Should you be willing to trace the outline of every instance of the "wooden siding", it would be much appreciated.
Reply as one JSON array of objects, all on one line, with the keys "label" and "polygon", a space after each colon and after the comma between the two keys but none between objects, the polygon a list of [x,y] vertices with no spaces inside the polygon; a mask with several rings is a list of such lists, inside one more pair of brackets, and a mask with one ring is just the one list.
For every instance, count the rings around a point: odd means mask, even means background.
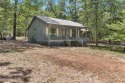
[{"label": "wooden siding", "polygon": [[39,42],[43,41],[44,37],[44,35],[46,34],[45,30],[46,31],[45,29],[47,26],[48,25],[43,22],[40,21],[42,20],[40,20],[36,18],[35,18],[30,27],[28,31],[28,41],[31,42]]}]

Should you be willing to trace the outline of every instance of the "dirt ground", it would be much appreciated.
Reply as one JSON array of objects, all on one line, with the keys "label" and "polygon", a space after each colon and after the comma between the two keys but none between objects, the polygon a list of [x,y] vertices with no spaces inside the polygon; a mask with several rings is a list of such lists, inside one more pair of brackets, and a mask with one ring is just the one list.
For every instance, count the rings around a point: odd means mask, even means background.
[{"label": "dirt ground", "polygon": [[34,44],[30,44],[24,41],[19,40],[21,41],[0,41],[0,83],[125,83],[125,54],[121,54],[102,50],[98,50],[92,49],[88,47],[50,47]]}]

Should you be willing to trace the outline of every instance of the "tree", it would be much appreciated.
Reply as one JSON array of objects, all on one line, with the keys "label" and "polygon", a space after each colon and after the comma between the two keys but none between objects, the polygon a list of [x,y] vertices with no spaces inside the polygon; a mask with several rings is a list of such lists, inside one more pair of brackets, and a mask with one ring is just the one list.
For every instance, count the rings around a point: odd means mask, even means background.
[{"label": "tree", "polygon": [[103,38],[107,36],[110,32],[109,28],[107,27],[107,23],[110,24],[110,23],[114,23],[118,21],[122,21],[123,18],[122,18],[124,14],[122,14],[122,10],[120,9],[123,9],[121,3],[121,1],[117,0],[102,0],[104,1],[100,0],[81,0],[81,5],[82,3],[81,7],[82,7],[78,13],[80,16],[79,20],[82,22],[82,20],[84,24],[89,27],[89,29],[91,33],[91,38],[92,40],[95,39],[96,44],[96,46],[98,42],[96,42],[98,40],[103,40]]},{"label": "tree", "polygon": [[68,2],[67,2],[69,6],[67,6],[68,8],[67,9],[68,13],[67,14],[67,18],[73,21],[77,22],[79,17],[78,16],[78,10],[79,4],[78,6],[79,2],[78,0],[68,0]]},{"label": "tree", "polygon": [[10,27],[11,26],[7,26],[11,24],[12,20],[9,18],[12,17],[11,14],[10,10],[11,11],[13,10],[11,9],[12,7],[10,3],[10,0],[2,0],[0,3],[0,25],[1,23],[0,28],[0,36],[2,40],[7,34],[10,35],[10,30],[11,32]]},{"label": "tree", "polygon": [[66,10],[66,0],[59,0],[57,5],[56,6],[56,11],[57,15],[56,13],[57,16],[55,17],[62,19],[66,19],[66,13],[67,15]]},{"label": "tree", "polygon": [[45,0],[44,3],[44,9],[45,7],[44,14],[45,16],[54,17],[58,16],[57,15],[56,8],[55,0]]},{"label": "tree", "polygon": [[121,41],[125,41],[125,20],[124,18],[123,22],[118,22],[114,24],[115,23],[109,24],[108,23],[108,27],[110,31],[110,34],[105,38],[109,40]]},{"label": "tree", "polygon": [[124,1],[120,0],[57,0],[59,1],[55,0],[2,0],[0,4],[0,34],[1,36],[11,34],[13,31],[13,39],[16,39],[16,36],[23,36],[26,34],[26,30],[34,15],[39,15],[53,17],[64,19],[71,20],[81,23],[84,25],[89,27],[89,30],[91,34],[90,37],[91,40],[95,40],[96,41],[96,45],[98,44],[97,40],[102,40],[109,35],[112,30],[108,26],[114,24],[119,25],[118,22],[122,23],[124,18],[125,18]]},{"label": "tree", "polygon": [[98,17],[99,13],[98,15],[99,4],[99,0],[97,0],[93,1],[93,2],[95,10],[94,11],[95,23],[95,41],[97,47],[98,45]]},{"label": "tree", "polygon": [[15,0],[14,3],[14,16],[13,29],[13,40],[16,40],[16,28],[17,16],[17,6],[18,0]]},{"label": "tree", "polygon": [[17,23],[17,36],[25,36],[25,38],[27,34],[27,30],[28,26],[30,23],[34,15],[41,15],[42,14],[41,9],[43,2],[39,0],[24,0],[24,1],[20,3],[20,16],[18,16]]},{"label": "tree", "polygon": [[[40,14],[39,10],[40,11],[41,10],[42,2],[43,1],[38,0],[24,0],[20,2],[18,1],[17,7],[15,13],[16,11],[16,36],[26,36],[27,32],[26,34],[27,31],[27,28],[32,19],[34,15]],[[14,7],[15,9],[15,6]]]}]

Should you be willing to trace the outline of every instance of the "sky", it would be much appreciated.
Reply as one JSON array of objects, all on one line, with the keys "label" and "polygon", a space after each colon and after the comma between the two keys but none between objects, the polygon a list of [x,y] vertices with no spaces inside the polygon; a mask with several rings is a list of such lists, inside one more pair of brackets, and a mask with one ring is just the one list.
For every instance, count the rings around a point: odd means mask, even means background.
[{"label": "sky", "polygon": [[22,2],[22,0],[17,0],[20,2]]},{"label": "sky", "polygon": [[[24,0],[19,0],[17,1],[22,2]],[[56,4],[58,1],[59,0],[55,0]]]},{"label": "sky", "polygon": [[56,3],[58,3],[58,0],[55,0]]}]

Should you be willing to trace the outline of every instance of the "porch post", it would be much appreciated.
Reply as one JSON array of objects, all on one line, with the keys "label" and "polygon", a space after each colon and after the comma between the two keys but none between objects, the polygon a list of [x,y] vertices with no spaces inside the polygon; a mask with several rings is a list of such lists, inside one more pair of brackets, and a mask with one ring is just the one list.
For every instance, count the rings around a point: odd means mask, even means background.
[{"label": "porch post", "polygon": [[70,37],[72,37],[72,29],[70,29]]},{"label": "porch post", "polygon": [[78,36],[77,31],[77,27],[76,30],[76,39]]},{"label": "porch post", "polygon": [[65,34],[63,35],[67,36],[66,33],[66,27],[64,30]]},{"label": "porch post", "polygon": [[49,35],[49,28],[51,26],[46,27],[46,34],[48,41],[48,45],[50,45],[50,43],[49,38],[50,40]]},{"label": "porch post", "polygon": [[59,34],[59,30],[60,29],[56,28],[57,36],[58,38]]},{"label": "porch post", "polygon": [[86,29],[86,40],[87,38],[87,27]]},{"label": "porch post", "polygon": [[79,28],[78,30],[78,38],[79,36]]},{"label": "porch post", "polygon": [[47,37],[49,32],[47,31],[49,31],[47,26],[46,29],[46,35]]}]

